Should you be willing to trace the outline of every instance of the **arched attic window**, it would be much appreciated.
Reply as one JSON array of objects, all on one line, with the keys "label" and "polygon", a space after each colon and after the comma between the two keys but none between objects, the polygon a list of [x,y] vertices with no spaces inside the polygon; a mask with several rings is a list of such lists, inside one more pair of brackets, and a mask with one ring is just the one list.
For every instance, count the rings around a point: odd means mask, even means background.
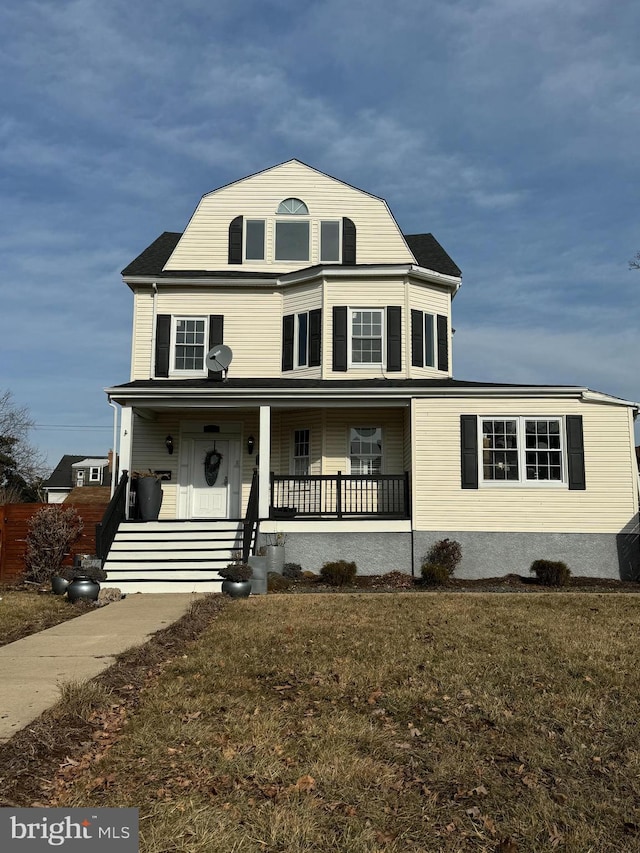
[{"label": "arched attic window", "polygon": [[277,210],[277,214],[300,215],[308,215],[309,213],[307,206],[303,201],[297,198],[287,198],[280,203]]}]

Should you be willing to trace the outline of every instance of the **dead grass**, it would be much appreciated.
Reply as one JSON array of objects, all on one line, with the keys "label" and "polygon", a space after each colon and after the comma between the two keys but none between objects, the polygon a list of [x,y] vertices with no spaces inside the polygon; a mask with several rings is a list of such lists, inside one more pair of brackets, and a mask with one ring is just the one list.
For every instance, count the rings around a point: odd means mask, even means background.
[{"label": "dead grass", "polygon": [[0,646],[10,643],[29,635],[54,626],[84,613],[90,606],[83,602],[72,605],[63,596],[56,596],[48,592],[7,590],[0,590]]},{"label": "dead grass", "polygon": [[67,773],[52,804],[140,807],[143,852],[147,853],[239,851],[345,851],[351,853],[422,851],[632,851],[640,848],[640,677],[636,652],[640,607],[637,597],[617,595],[437,595],[268,596],[234,603],[222,611],[203,636],[151,681],[110,749],[93,765],[85,757],[82,774]]}]

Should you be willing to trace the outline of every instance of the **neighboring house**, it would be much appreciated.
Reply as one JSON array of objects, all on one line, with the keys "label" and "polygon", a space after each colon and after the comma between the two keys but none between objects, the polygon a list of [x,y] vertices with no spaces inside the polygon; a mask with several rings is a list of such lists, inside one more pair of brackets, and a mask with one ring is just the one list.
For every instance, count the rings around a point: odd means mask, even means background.
[{"label": "neighboring house", "polygon": [[[110,580],[127,589],[217,589],[214,567],[229,558],[223,530],[238,531],[237,520],[245,517],[254,481],[259,515],[258,545],[271,533],[286,533],[286,558],[316,571],[326,559],[355,559],[360,573],[418,570],[431,543],[446,536],[460,541],[464,557],[458,574],[465,577],[526,573],[534,558],[566,559],[575,574],[630,578],[638,573],[638,498],[634,469],[633,424],[639,406],[583,387],[484,383],[453,379],[451,304],[461,285],[461,271],[431,234],[403,235],[384,200],[339,181],[294,159],[204,195],[183,233],[164,233],[122,271],[133,296],[134,331],[130,382],[106,390],[110,399],[122,406],[120,451],[123,470],[153,469],[162,475],[161,524],[122,526],[107,562]],[[208,352],[220,354],[220,345],[229,346],[234,357],[225,372],[226,356],[207,361]]]},{"label": "neighboring house", "polygon": [[111,450],[107,457],[100,457],[96,455],[64,455],[50,476],[43,485],[47,503],[63,503],[72,490],[79,487],[111,487]]}]

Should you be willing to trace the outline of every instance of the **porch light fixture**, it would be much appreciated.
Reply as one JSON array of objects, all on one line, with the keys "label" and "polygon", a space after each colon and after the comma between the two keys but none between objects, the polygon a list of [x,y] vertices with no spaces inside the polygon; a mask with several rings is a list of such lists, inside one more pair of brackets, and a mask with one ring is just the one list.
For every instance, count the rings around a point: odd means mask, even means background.
[{"label": "porch light fixture", "polygon": [[165,444],[167,451],[169,455],[173,455],[174,449],[173,439],[171,435],[167,435],[166,439],[165,440]]},{"label": "porch light fixture", "polygon": [[247,441],[247,450],[249,455],[253,455],[254,450],[255,446],[255,439],[253,435],[249,435]]}]

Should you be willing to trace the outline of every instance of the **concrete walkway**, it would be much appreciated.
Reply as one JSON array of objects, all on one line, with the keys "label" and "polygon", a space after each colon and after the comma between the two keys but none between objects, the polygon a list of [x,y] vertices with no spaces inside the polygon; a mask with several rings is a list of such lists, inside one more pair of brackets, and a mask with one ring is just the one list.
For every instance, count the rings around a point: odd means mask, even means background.
[{"label": "concrete walkway", "polygon": [[194,594],[169,594],[129,594],[125,599],[97,609],[63,623],[0,648],[0,742],[4,742],[57,702],[60,696],[59,686],[64,682],[89,680],[113,664],[116,655],[135,646],[142,645],[156,632],[178,620],[199,596]]}]

